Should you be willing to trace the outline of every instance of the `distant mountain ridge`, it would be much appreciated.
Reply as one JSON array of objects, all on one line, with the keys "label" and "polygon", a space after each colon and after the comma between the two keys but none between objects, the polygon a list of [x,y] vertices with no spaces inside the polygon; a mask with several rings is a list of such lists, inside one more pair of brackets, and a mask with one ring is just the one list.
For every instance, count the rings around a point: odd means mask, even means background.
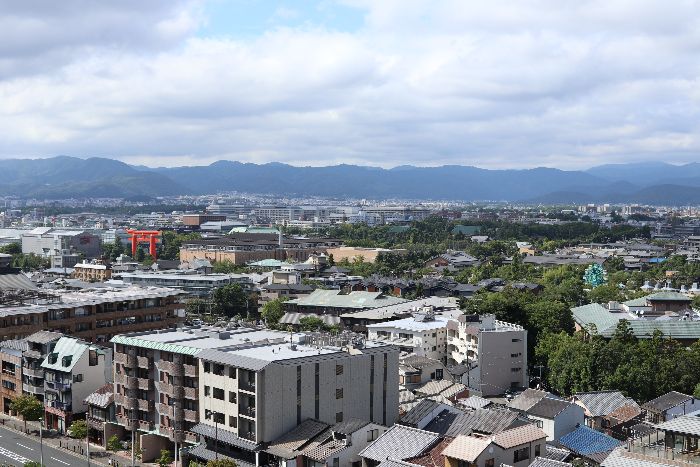
[{"label": "distant mountain ridge", "polygon": [[584,171],[570,171],[548,168],[490,170],[471,166],[416,167],[408,165],[387,169],[366,166],[342,165],[319,167],[300,167],[279,163],[256,164],[231,161],[218,161],[207,166],[159,167],[132,166],[119,161],[105,158],[80,158],[60,156],[44,159],[14,159],[0,160],[0,168],[7,182],[0,184],[0,194],[53,199],[76,197],[101,197],[166,196],[181,194],[210,194],[229,191],[295,196],[349,197],[383,199],[387,198],[480,201],[526,201],[556,204],[595,202],[615,202],[661,204],[700,204],[700,164],[694,163],[679,166],[662,163],[603,165]]}]

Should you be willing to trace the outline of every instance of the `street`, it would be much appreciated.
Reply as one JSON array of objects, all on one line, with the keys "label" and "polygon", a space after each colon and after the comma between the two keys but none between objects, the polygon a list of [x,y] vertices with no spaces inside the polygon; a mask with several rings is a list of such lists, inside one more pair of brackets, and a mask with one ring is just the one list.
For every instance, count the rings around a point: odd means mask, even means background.
[{"label": "street", "polygon": [[[19,467],[23,466],[25,462],[32,461],[40,462],[40,444],[38,438],[24,436],[0,426],[0,465],[5,465]],[[48,467],[64,467],[87,466],[87,460],[85,457],[81,458],[68,453],[48,446],[45,442],[43,447],[44,461],[44,465]]]}]

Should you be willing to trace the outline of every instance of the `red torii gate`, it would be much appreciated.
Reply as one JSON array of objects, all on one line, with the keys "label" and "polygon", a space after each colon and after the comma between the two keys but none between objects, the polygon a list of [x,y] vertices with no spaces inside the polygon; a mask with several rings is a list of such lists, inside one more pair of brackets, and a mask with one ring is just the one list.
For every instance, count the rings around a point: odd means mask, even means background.
[{"label": "red torii gate", "polygon": [[159,231],[133,230],[127,230],[126,233],[131,235],[132,253],[132,257],[135,258],[137,249],[139,243],[145,242],[149,242],[149,253],[153,260],[157,260],[156,243],[158,238],[162,233]]}]

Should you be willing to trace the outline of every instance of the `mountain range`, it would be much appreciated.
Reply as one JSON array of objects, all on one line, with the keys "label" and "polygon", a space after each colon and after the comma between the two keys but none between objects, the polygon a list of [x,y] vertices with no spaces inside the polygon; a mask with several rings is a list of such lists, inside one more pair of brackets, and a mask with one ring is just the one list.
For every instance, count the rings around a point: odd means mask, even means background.
[{"label": "mountain range", "polygon": [[700,204],[700,163],[674,165],[660,162],[604,165],[581,171],[570,171],[548,168],[490,170],[469,166],[456,165],[433,167],[400,166],[390,169],[352,165],[341,165],[321,167],[300,167],[278,163],[256,164],[231,161],[219,161],[206,166],[189,166],[166,168],[135,166],[107,158],[81,158],[59,156],[43,159],[0,159],[0,170],[7,182],[0,184],[0,196],[10,195],[51,199],[90,197],[151,197],[183,194],[209,194],[232,191],[290,196],[348,197],[378,199],[394,198],[409,199],[481,201],[516,201],[549,204],[618,202],[669,205]]}]

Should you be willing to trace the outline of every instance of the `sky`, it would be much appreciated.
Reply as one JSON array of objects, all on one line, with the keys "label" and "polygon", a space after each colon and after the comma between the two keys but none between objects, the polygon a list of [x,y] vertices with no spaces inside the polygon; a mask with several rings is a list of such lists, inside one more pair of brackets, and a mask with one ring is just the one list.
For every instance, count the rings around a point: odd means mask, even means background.
[{"label": "sky", "polygon": [[280,162],[296,165],[354,164],[379,166],[460,164],[491,168],[553,167],[576,170],[606,163],[657,161],[680,163],[697,161],[700,153],[700,0],[653,1],[643,0],[154,0],[93,1],[89,0],[27,0],[3,3],[0,20],[0,158],[53,156],[106,157],[152,166],[204,165],[222,159],[259,163]]}]

